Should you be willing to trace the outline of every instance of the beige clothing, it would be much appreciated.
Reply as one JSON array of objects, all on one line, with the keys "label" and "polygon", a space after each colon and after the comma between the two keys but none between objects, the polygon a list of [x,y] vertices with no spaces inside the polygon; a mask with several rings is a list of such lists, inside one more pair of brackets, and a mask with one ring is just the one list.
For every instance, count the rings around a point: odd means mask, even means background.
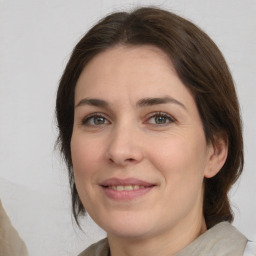
[{"label": "beige clothing", "polygon": [[27,256],[28,254],[27,249],[24,242],[23,241],[20,237],[18,233],[12,225],[10,220],[7,215],[0,201],[0,256]]},{"label": "beige clothing", "polygon": [[84,251],[77,256],[109,256],[109,247],[107,238],[105,238],[94,244],[93,244]]},{"label": "beige clothing", "polygon": [[[216,225],[200,236],[176,255],[177,256],[243,256],[247,242],[248,242],[247,238],[238,231],[237,229],[227,222],[223,222]],[[107,238],[92,245],[82,252],[79,256],[109,256],[109,248]]]},{"label": "beige clothing", "polygon": [[246,237],[237,230],[237,229],[227,222],[223,222],[216,225],[200,236],[175,256],[203,256],[207,255],[212,256],[243,256],[246,245],[248,241]]}]

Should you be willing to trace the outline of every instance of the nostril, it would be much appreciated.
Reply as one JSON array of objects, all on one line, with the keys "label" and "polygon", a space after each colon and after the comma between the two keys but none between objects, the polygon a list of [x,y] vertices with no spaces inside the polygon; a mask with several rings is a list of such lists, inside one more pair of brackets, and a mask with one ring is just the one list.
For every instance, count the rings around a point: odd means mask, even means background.
[{"label": "nostril", "polygon": [[132,162],[136,160],[133,158],[128,158],[126,159],[125,159],[121,162]]},{"label": "nostril", "polygon": [[109,160],[112,164],[114,162],[112,158],[109,158]]},{"label": "nostril", "polygon": [[132,163],[136,160],[133,158],[132,158],[122,159],[124,160],[109,158],[109,162],[112,163],[123,165],[125,165],[127,163]]}]

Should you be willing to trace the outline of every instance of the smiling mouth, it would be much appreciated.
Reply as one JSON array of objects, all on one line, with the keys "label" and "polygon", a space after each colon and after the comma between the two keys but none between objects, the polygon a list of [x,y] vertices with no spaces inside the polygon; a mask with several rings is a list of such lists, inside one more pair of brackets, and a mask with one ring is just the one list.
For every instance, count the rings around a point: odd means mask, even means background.
[{"label": "smiling mouth", "polygon": [[100,184],[101,187],[106,196],[112,200],[125,201],[129,200],[129,201],[142,196],[148,193],[154,188],[158,185],[141,180],[133,178],[122,179],[116,178],[112,178],[104,181]]},{"label": "smiling mouth", "polygon": [[[111,189],[118,191],[130,191],[142,189],[146,188],[146,186],[135,185],[124,185],[126,186],[120,185],[116,185],[118,186],[103,186],[104,188]],[[148,187],[152,187],[153,185],[151,186],[147,186]]]}]

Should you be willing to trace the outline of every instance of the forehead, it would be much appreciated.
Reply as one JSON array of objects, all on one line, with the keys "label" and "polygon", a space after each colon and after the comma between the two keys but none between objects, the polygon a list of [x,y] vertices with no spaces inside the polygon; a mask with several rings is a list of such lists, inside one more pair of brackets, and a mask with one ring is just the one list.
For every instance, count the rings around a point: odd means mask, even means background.
[{"label": "forehead", "polygon": [[141,46],[117,46],[107,50],[95,56],[85,67],[78,80],[75,93],[76,101],[85,96],[90,97],[101,96],[114,100],[115,96],[121,97],[121,95],[126,95],[139,98],[148,97],[176,96],[181,97],[186,94],[191,97],[189,90],[185,87],[179,78],[168,56],[160,49],[154,46],[146,45]]},{"label": "forehead", "polygon": [[173,72],[175,72],[171,61],[168,57],[165,52],[155,46],[149,45],[132,46],[130,45],[118,45],[104,51],[98,54],[91,59],[87,64],[81,74],[82,77],[84,73],[89,74],[97,73],[103,75],[117,74],[117,72],[123,71],[124,73],[131,72],[135,74],[140,72],[144,72],[148,73],[149,68],[159,72],[159,69],[172,69]]}]

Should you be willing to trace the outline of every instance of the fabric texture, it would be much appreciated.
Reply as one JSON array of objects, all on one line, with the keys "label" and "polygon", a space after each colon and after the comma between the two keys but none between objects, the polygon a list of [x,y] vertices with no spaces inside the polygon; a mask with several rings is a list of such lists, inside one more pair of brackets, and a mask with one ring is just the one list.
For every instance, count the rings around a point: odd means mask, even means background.
[{"label": "fabric texture", "polygon": [[20,237],[18,233],[12,225],[10,220],[5,211],[0,200],[0,255],[3,256],[27,256],[28,252],[26,246],[24,242]]},{"label": "fabric texture", "polygon": [[[201,235],[195,240],[181,251],[174,256],[239,256],[256,256],[255,254],[243,254],[249,249],[245,249],[248,242],[247,238],[228,222],[223,222],[216,225]],[[93,244],[80,254],[78,256],[109,256],[109,247],[107,237],[97,243]],[[253,253],[252,251],[248,252],[249,253]]]},{"label": "fabric texture", "polygon": [[195,240],[181,251],[175,255],[178,256],[203,256],[207,255],[212,256],[243,256],[246,245],[248,241],[246,237],[237,230],[237,229],[227,222],[221,222],[210,229]]},{"label": "fabric texture", "polygon": [[84,251],[77,256],[109,256],[109,247],[107,238],[105,238],[94,244],[93,244],[90,246]]}]

